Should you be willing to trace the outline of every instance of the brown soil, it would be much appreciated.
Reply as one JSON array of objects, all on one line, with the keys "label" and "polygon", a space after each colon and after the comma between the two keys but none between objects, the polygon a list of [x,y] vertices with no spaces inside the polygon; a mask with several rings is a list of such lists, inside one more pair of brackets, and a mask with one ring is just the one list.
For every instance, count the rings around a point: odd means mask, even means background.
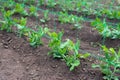
[{"label": "brown soil", "polygon": [[[30,46],[25,37],[20,38],[14,33],[8,33],[4,31],[0,31],[0,80],[103,80],[102,78],[103,76],[100,70],[91,68],[91,64],[93,63],[97,63],[97,61],[93,58],[91,57],[87,59],[81,59],[80,58],[81,62],[80,66],[75,69],[74,71],[70,72],[69,69],[63,61],[55,59],[54,60],[51,56],[47,55],[49,49],[47,46],[48,41],[45,37],[44,39],[43,37],[44,45],[40,46],[37,48],[30,47]],[[89,23],[84,22],[82,26],[84,27],[80,30],[73,30],[73,25],[71,24],[62,24],[55,20],[56,17],[52,16],[54,15],[50,15],[51,20],[47,22],[46,23],[50,29],[52,29],[56,28],[56,31],[61,31],[62,29],[64,30],[64,34],[63,39],[69,38],[75,42],[77,38],[80,40],[81,40],[81,46],[80,48],[85,51],[89,52],[96,55],[100,53],[100,48],[98,44],[98,43],[102,43],[102,37],[96,32],[98,31],[93,30]],[[107,39],[104,43],[109,47],[114,47],[116,48],[120,46],[120,40],[113,40]],[[31,18],[28,18],[27,26],[31,27],[29,28],[34,28],[35,25],[41,25],[43,26],[44,24],[38,21],[38,23],[34,17],[29,17]],[[43,14],[40,13],[39,18],[40,19],[42,18]]]},{"label": "brown soil", "polygon": [[82,59],[81,61],[81,65],[74,70],[76,71],[70,72],[69,69],[63,61],[54,59],[51,57],[47,55],[47,53],[49,50],[47,46],[41,46],[36,49],[33,48],[29,46],[28,42],[22,38],[17,37],[15,34],[11,33],[7,33],[3,31],[0,31],[0,57],[0,80],[102,80],[102,75],[99,70],[95,70],[91,68],[91,63],[93,63],[93,59],[89,58],[91,59],[85,59],[87,60]]}]

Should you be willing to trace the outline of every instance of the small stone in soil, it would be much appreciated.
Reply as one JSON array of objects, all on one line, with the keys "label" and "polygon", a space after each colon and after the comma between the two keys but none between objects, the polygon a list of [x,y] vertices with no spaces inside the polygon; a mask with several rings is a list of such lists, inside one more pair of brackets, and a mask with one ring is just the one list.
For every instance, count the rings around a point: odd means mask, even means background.
[{"label": "small stone in soil", "polygon": [[57,68],[59,66],[57,65],[53,65],[52,68]]},{"label": "small stone in soil", "polygon": [[3,48],[8,49],[8,46],[6,45],[3,46],[5,47]]}]

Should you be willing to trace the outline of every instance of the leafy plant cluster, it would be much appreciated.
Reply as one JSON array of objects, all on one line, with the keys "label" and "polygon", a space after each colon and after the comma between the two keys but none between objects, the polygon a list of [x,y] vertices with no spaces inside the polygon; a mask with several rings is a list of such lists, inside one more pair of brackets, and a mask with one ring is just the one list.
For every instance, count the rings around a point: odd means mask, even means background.
[{"label": "leafy plant cluster", "polygon": [[31,5],[29,9],[29,12],[31,16],[38,16],[37,9],[35,6]]},{"label": "leafy plant cluster", "polygon": [[102,21],[98,18],[95,19],[97,20],[95,20],[91,23],[92,27],[93,25],[95,29],[105,38],[119,39],[120,39],[120,26],[118,23],[118,25],[114,27],[115,26],[111,26],[106,23],[105,18],[104,21]]},{"label": "leafy plant cluster", "polygon": [[[42,44],[43,44],[42,37],[43,39],[44,35],[48,35],[49,36],[49,40],[48,47],[50,48],[49,55],[52,55],[54,58],[61,59],[66,62],[66,64],[70,69],[70,71],[74,70],[74,68],[80,65],[80,58],[86,58],[90,56],[90,54],[88,53],[83,53],[85,54],[79,53],[80,42],[78,39],[76,43],[69,39],[64,40],[62,39],[63,33],[64,32],[55,33],[57,32],[51,32],[47,27],[43,28],[40,26],[38,26],[38,30],[34,30],[30,28],[27,27],[27,18],[21,17],[20,19],[14,18],[12,18],[12,15],[18,13],[24,16],[30,15],[33,16],[38,16],[36,7],[32,5],[29,8],[29,15],[28,13],[25,9],[24,5],[17,3],[14,6],[12,0],[9,1],[11,1],[9,6],[12,8],[13,6],[13,10],[12,10],[6,5],[9,3],[4,3],[5,7],[3,5],[2,10],[0,7],[0,9],[2,12],[3,17],[3,21],[0,21],[0,30],[5,30],[8,32],[12,32],[12,28],[15,27],[17,28],[17,33],[20,37],[22,36],[26,36],[31,46],[36,47]],[[111,48],[108,49],[106,46],[102,46],[103,53],[102,56],[98,56],[98,60],[101,62],[98,64],[93,64],[92,67],[95,68],[99,68],[104,75],[105,73],[104,79],[111,80],[119,80],[119,76],[118,75],[120,71],[120,49],[118,52]],[[115,27],[107,25],[106,20],[102,21],[98,18],[90,24],[105,38],[109,37],[113,39],[117,39],[116,38],[120,39],[120,24],[119,24]],[[81,20],[81,18],[79,18],[76,16],[72,15],[68,15],[68,13],[61,12],[59,16],[58,15],[58,20],[62,23],[71,23],[79,27]],[[119,19],[119,10],[118,12],[112,11],[114,12],[110,12],[106,10],[102,10],[102,15],[106,14],[108,16],[113,16],[110,18],[114,18],[116,16],[117,19]],[[50,3],[48,3],[46,2],[47,6],[49,4],[49,6],[52,5],[51,7],[53,7],[57,5],[59,3],[54,3],[53,5],[54,0],[39,0],[42,2],[39,4],[44,4],[45,2],[43,1],[48,1]],[[49,20],[48,14],[49,12],[47,9],[44,13],[44,18],[39,20],[44,23],[45,22]],[[87,5],[85,4],[87,3],[78,3],[77,6],[81,6],[81,4]],[[68,4],[71,10],[75,7],[72,7],[69,5],[71,4]],[[71,3],[70,0],[67,2]],[[82,9],[85,11],[88,11],[86,10]],[[101,11],[100,14],[98,15],[101,15]],[[78,7],[77,10],[79,10]],[[63,5],[65,6],[64,3]],[[7,10],[6,9],[7,6]],[[114,13],[114,17],[113,15]],[[67,10],[67,7],[66,8]],[[65,9],[64,10],[65,12]]]},{"label": "leafy plant cluster", "polygon": [[100,15],[106,16],[107,17],[111,19],[120,19],[120,11],[119,10],[111,9],[112,10],[107,9],[103,9],[100,11]]},{"label": "leafy plant cluster", "polygon": [[39,26],[39,27],[38,31],[33,30],[29,28],[26,26],[27,20],[27,18],[25,18],[21,17],[20,19],[14,18],[12,18],[13,12],[9,10],[7,11],[5,10],[4,9],[2,14],[4,19],[3,21],[0,21],[1,24],[2,22],[0,29],[1,30],[6,30],[8,32],[12,32],[12,28],[15,27],[16,27],[17,31],[15,31],[19,34],[20,38],[22,36],[27,36],[28,40],[29,41],[31,46],[36,47],[41,44],[42,44],[42,40],[41,40],[43,36],[47,33],[48,29],[49,28],[43,28]]},{"label": "leafy plant cluster", "polygon": [[100,63],[98,64],[93,64],[92,67],[95,68],[99,68],[104,75],[105,73],[105,76],[103,78],[106,80],[119,80],[120,76],[117,74],[120,74],[120,48],[118,52],[116,52],[114,48],[109,48],[109,50],[106,46],[102,46],[102,51],[103,49],[102,54],[104,56],[98,56],[98,60],[100,60]]},{"label": "leafy plant cluster", "polygon": [[7,32],[11,32],[12,30],[13,22],[12,21],[12,17],[11,19],[12,12],[8,10],[8,11],[1,10],[4,12],[2,14],[4,19],[5,20],[1,21],[2,26],[1,24],[0,30],[6,30]]},{"label": "leafy plant cluster", "polygon": [[[30,1],[26,0],[19,0],[13,1],[15,0],[10,0],[8,1],[3,4],[1,4],[7,8],[7,9],[11,8],[12,10],[15,6],[16,9],[15,10],[14,9],[15,13],[19,13],[23,15],[28,16],[28,12],[27,14],[26,10],[24,10],[24,5],[17,4],[15,3],[18,2],[22,2],[22,3],[31,5],[29,11],[31,16],[32,15],[37,16],[37,11],[36,7],[31,4],[37,3],[37,5],[46,5],[50,7],[55,8],[57,5],[62,11],[66,12],[71,11],[75,11],[75,12],[77,11],[79,13],[83,13],[85,15],[92,15],[101,16],[105,16],[111,19],[120,19],[120,14],[119,7],[115,6],[114,7],[112,2],[110,3],[113,5],[109,5],[111,6],[110,8],[106,8],[106,6],[101,4],[98,4],[96,3],[95,5],[95,1],[93,2],[93,1],[79,0],[63,0],[61,3],[61,0],[38,0],[39,1],[29,0]],[[92,5],[94,4],[92,3],[94,3],[95,6],[97,4],[97,7]],[[14,5],[16,4],[16,6]],[[23,12],[20,12],[21,11]]]},{"label": "leafy plant cluster", "polygon": [[[30,28],[28,28],[26,24],[27,24],[27,18],[21,17],[20,19],[16,18],[13,18],[12,15],[13,15],[15,11],[16,12],[20,13],[23,9],[24,8],[20,8],[20,10],[18,10],[18,7],[20,7],[20,4],[16,4],[17,6],[14,11],[10,10],[3,10],[4,12],[3,11],[4,18],[5,20],[1,22],[5,25],[2,25],[0,28],[1,30],[5,30],[9,32],[12,31],[12,27],[16,27],[16,31],[14,32],[18,32],[17,33],[20,37],[25,36],[26,36],[26,37],[30,44],[30,46],[36,47],[44,43],[42,41],[43,36],[48,34],[49,38],[50,36],[49,44],[48,44],[50,49],[52,50],[48,53],[52,55],[53,55],[54,58],[58,58],[63,59],[70,68],[70,72],[71,71],[76,67],[79,66],[80,62],[79,58],[86,58],[91,54],[85,53],[87,54],[81,54],[78,52],[79,48],[79,44],[80,44],[78,40],[77,43],[74,44],[70,39],[65,40],[67,41],[62,41],[62,38],[63,34],[64,33],[60,32],[58,34],[55,32],[49,32],[49,29],[47,28],[43,28],[40,26],[39,25],[38,30],[34,30]],[[48,11],[46,11],[46,13],[44,17],[45,20],[48,20]]]},{"label": "leafy plant cluster", "polygon": [[15,14],[19,14],[25,17],[28,16],[38,16],[37,12],[37,8],[35,6],[31,5],[26,9],[25,6],[25,4],[17,3],[15,1],[11,0],[9,1],[4,1],[0,3],[2,3],[0,7],[1,7],[1,10],[6,10],[7,12],[7,10],[11,11],[12,15]]},{"label": "leafy plant cluster", "polygon": [[[42,2],[41,0],[41,5],[46,5],[50,7],[55,8],[57,6],[63,11],[67,12],[72,11],[77,11],[79,13],[83,13],[85,15],[92,15],[101,16],[105,16],[111,19],[120,19],[120,14],[119,7],[115,6],[114,7],[112,1],[109,6],[110,6],[110,8],[106,8],[106,6],[101,4],[97,4],[97,2],[93,1],[95,2],[91,1],[81,0],[66,0],[68,1],[64,0],[61,2],[61,0],[56,0],[58,1],[52,0],[46,0],[48,1],[43,0]],[[95,6],[93,6],[93,5],[94,2],[94,5],[97,5]]]},{"label": "leafy plant cluster", "polygon": [[21,38],[21,36],[26,36],[27,37],[29,42],[31,46],[36,47],[42,44],[43,44],[42,39],[42,38],[49,30],[49,29],[45,27],[45,28],[40,27],[42,26],[38,26],[38,30],[34,30],[30,28],[29,29],[26,25],[27,19],[25,18],[21,18],[20,20],[16,19],[13,20],[16,22],[17,29],[18,31],[17,32]]},{"label": "leafy plant cluster", "polygon": [[14,7],[15,3],[13,0],[0,0],[1,1],[0,4],[0,9],[2,9],[3,8],[8,10]]},{"label": "leafy plant cluster", "polygon": [[70,15],[66,12],[67,13],[61,12],[60,13],[58,16],[58,21],[60,21],[62,23],[69,23],[74,24],[74,28],[78,28],[76,29],[81,28],[81,23],[83,19],[82,17],[78,17],[74,15],[70,14],[72,15]]},{"label": "leafy plant cluster", "polygon": [[54,58],[58,58],[63,59],[66,63],[69,68],[70,66],[70,71],[71,71],[76,67],[80,65],[80,61],[79,58],[86,58],[90,56],[90,54],[89,53],[81,54],[77,51],[79,51],[80,43],[78,40],[76,43],[72,43],[74,42],[69,39],[66,39],[66,41],[62,41],[63,32],[59,32],[58,34],[54,32],[51,33],[48,33],[48,34],[50,38],[50,40],[48,46],[50,47],[51,51],[50,50],[49,54],[53,55]]}]

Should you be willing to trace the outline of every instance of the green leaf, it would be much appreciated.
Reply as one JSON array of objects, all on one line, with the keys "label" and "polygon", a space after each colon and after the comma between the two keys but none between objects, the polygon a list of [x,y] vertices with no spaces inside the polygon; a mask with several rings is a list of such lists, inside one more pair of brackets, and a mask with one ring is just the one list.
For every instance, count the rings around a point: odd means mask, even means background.
[{"label": "green leaf", "polygon": [[118,80],[120,79],[116,76],[112,79],[117,80]]},{"label": "green leaf", "polygon": [[75,60],[74,63],[72,63],[73,66],[77,66],[81,63],[80,62],[79,60]]},{"label": "green leaf", "polygon": [[46,33],[50,32],[49,31],[49,30],[46,26],[44,29],[45,34]]},{"label": "green leaf", "polygon": [[90,56],[90,53],[86,53],[84,54],[80,54],[80,58],[86,58]]},{"label": "green leaf", "polygon": [[92,64],[92,68],[100,68],[100,65]]},{"label": "green leaf", "polygon": [[107,74],[105,75],[109,75],[113,72],[111,70],[107,69],[102,69],[102,73]]},{"label": "green leaf", "polygon": [[80,41],[78,39],[75,45],[75,49],[78,50],[79,50],[80,45]]},{"label": "green leaf", "polygon": [[31,42],[30,44],[31,46],[35,46],[36,44],[36,42]]},{"label": "green leaf", "polygon": [[59,32],[58,35],[58,39],[61,40],[63,35],[63,32]]},{"label": "green leaf", "polygon": [[25,27],[18,24],[16,24],[18,29],[23,29]]},{"label": "green leaf", "polygon": [[70,70],[71,71],[77,66],[79,66],[80,62],[79,60],[75,60],[71,65]]},{"label": "green leaf", "polygon": [[9,18],[13,13],[13,12],[9,10],[5,12],[4,15],[5,17]]},{"label": "green leaf", "polygon": [[116,53],[114,49],[112,48],[108,49],[112,52],[111,53],[115,55]]},{"label": "green leaf", "polygon": [[118,56],[120,59],[120,48],[118,52]]},{"label": "green leaf", "polygon": [[103,51],[105,52],[109,52],[108,48],[106,46],[102,46]]},{"label": "green leaf", "polygon": [[43,23],[47,22],[43,19],[41,19],[39,20]]},{"label": "green leaf", "polygon": [[53,55],[54,58],[62,58],[62,55],[60,53],[56,52],[54,52]]},{"label": "green leaf", "polygon": [[60,48],[69,47],[71,46],[68,46],[72,44],[72,41],[68,39],[67,40],[67,41],[61,44],[60,47]]}]

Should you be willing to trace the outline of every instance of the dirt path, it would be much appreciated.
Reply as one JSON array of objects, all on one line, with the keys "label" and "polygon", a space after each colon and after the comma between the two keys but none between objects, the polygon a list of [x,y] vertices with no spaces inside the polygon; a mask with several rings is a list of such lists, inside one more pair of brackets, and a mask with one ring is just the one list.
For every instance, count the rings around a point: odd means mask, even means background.
[{"label": "dirt path", "polygon": [[13,51],[8,49],[5,49],[1,48],[1,45],[0,48],[0,80],[23,80],[24,79],[25,80],[25,69],[23,65],[21,64],[19,55]]}]

